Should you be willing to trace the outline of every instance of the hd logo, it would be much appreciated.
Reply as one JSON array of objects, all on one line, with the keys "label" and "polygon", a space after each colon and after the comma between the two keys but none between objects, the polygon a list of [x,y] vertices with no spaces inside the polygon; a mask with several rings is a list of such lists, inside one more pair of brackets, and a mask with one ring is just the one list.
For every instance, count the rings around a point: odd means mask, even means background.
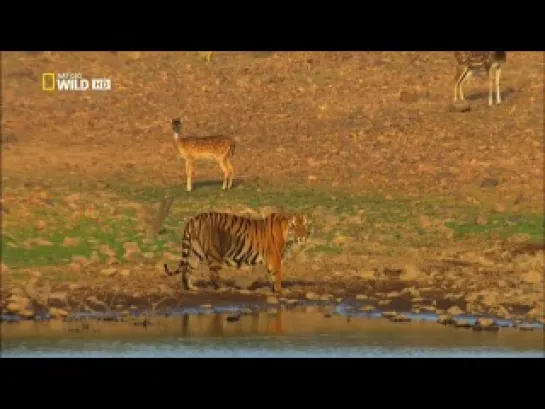
[{"label": "hd logo", "polygon": [[89,80],[83,77],[81,73],[42,73],[42,90],[51,92],[54,91],[85,91],[89,90],[96,91],[111,91],[111,80],[108,78],[93,78]]}]

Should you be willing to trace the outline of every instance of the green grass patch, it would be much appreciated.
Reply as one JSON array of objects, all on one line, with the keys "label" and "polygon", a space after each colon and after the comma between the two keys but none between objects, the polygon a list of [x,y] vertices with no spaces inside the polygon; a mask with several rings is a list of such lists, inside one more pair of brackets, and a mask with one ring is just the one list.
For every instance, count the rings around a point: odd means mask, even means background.
[{"label": "green grass patch", "polygon": [[505,239],[515,235],[527,235],[530,242],[541,243],[545,242],[544,235],[544,218],[543,214],[528,214],[524,215],[516,214],[505,214],[493,214],[484,216],[486,220],[479,224],[474,221],[450,222],[445,223],[447,227],[451,228],[456,232],[456,237],[460,239],[477,236],[484,237],[489,237],[495,233]]},{"label": "green grass patch", "polygon": [[[164,251],[177,252],[185,221],[195,214],[217,208],[280,206],[287,211],[303,211],[312,215],[315,230],[314,235],[321,242],[308,250],[315,254],[338,254],[345,251],[364,253],[368,243],[379,244],[393,248],[448,245],[448,241],[477,237],[486,240],[495,234],[506,239],[516,234],[525,234],[534,242],[544,242],[543,215],[539,213],[496,213],[491,210],[452,202],[445,198],[428,198],[417,200],[398,197],[384,197],[374,194],[356,195],[324,188],[294,188],[264,187],[249,182],[226,192],[221,191],[218,185],[196,185],[194,192],[186,192],[183,184],[162,187],[152,186],[133,186],[119,182],[109,183],[107,188],[98,189],[96,184],[68,180],[41,189],[47,192],[48,205],[22,200],[18,196],[25,197],[29,190],[10,183],[3,185],[4,195],[7,191],[15,197],[13,207],[7,200],[5,206],[15,210],[4,216],[5,224],[2,239],[2,261],[13,268],[68,264],[76,256],[90,257],[95,253],[102,261],[108,257],[99,252],[100,245],[108,245],[120,260],[124,253],[124,242],[137,242],[142,252],[153,253],[153,259],[159,259]],[[143,223],[136,208],[140,205],[147,207],[158,204],[167,194],[175,196],[171,211],[165,222],[166,233],[158,235],[154,240],[147,239],[142,229]],[[82,196],[74,209],[67,206],[63,197],[79,192]],[[446,239],[438,226],[453,229],[454,237]],[[30,239],[40,239],[53,245],[24,245]],[[331,241],[338,236],[353,238],[340,246]],[[98,220],[85,216],[85,209],[96,208]],[[63,245],[65,238],[81,238],[76,246]],[[435,224],[431,227],[422,226],[421,217],[426,216]],[[47,227],[41,231],[36,228],[36,220],[44,220]],[[73,217],[75,211],[80,213],[78,217]],[[477,224],[478,215],[482,216]]]}]

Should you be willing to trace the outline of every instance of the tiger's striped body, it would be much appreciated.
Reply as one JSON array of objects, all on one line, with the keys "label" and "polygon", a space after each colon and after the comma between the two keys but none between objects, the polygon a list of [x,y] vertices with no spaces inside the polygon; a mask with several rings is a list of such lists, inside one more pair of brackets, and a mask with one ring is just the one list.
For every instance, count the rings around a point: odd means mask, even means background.
[{"label": "tiger's striped body", "polygon": [[309,234],[309,223],[306,216],[301,214],[295,214],[273,213],[262,219],[255,219],[226,213],[212,212],[206,212],[191,218],[187,223],[184,230],[182,241],[182,256],[178,269],[171,273],[165,263],[165,272],[169,275],[182,273],[182,285],[185,290],[197,289],[192,283],[191,271],[196,267],[196,263],[192,265],[191,261],[195,259],[208,262],[210,277],[212,283],[216,289],[220,287],[219,273],[222,267],[226,266],[239,268],[243,265],[255,266],[261,264],[265,264],[273,291],[282,294],[282,256],[287,244],[295,242],[301,243],[305,241]]}]

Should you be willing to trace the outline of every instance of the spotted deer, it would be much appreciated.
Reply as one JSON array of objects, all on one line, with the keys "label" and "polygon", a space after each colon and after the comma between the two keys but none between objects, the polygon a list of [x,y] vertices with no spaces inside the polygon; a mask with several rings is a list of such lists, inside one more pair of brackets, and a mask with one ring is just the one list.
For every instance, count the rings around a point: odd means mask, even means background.
[{"label": "spotted deer", "polygon": [[174,118],[172,121],[172,129],[174,133],[174,145],[179,155],[185,162],[187,184],[186,188],[187,192],[192,190],[192,175],[195,161],[199,160],[216,161],[221,168],[224,174],[222,190],[230,189],[232,185],[234,172],[231,162],[231,158],[234,154],[235,150],[235,142],[233,138],[225,136],[209,136],[203,137],[187,136],[183,137],[180,135],[182,126],[182,122],[180,118]]},{"label": "spotted deer", "polygon": [[489,84],[489,106],[493,106],[493,93],[494,87],[496,92],[496,103],[500,105],[501,101],[500,89],[499,85],[501,69],[506,62],[506,51],[455,51],[454,55],[457,62],[454,91],[454,101],[464,100],[464,96],[462,88],[463,85],[471,75],[480,70],[484,70],[488,76]]}]

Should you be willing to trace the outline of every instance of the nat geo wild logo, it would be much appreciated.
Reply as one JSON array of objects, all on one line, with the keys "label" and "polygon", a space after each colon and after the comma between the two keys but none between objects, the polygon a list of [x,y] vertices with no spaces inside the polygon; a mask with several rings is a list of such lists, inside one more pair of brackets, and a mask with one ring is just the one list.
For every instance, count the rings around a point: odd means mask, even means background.
[{"label": "nat geo wild logo", "polygon": [[111,79],[107,78],[94,78],[88,79],[83,77],[81,73],[42,73],[42,91],[63,91],[67,92],[78,91],[111,91],[112,87]]}]

